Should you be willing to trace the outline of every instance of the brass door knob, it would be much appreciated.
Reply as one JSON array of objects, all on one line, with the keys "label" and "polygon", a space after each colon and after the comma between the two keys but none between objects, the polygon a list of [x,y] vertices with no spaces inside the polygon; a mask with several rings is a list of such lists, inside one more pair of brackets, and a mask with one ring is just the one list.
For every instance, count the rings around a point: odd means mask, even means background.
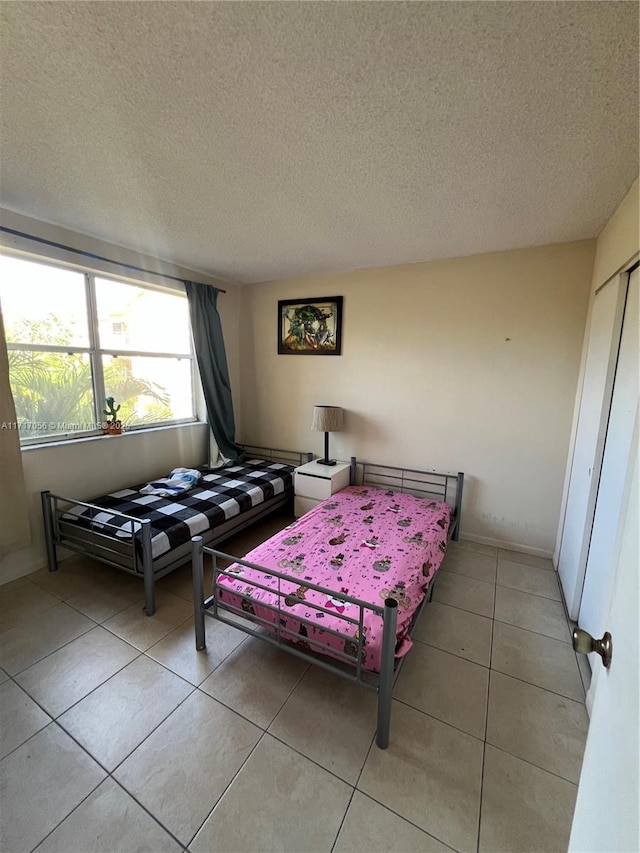
[{"label": "brass door knob", "polygon": [[596,640],[587,632],[577,627],[572,631],[573,648],[576,653],[583,654],[588,654],[594,652],[600,655],[603,664],[607,669],[610,666],[612,657],[612,638],[610,633],[606,631],[601,639]]}]

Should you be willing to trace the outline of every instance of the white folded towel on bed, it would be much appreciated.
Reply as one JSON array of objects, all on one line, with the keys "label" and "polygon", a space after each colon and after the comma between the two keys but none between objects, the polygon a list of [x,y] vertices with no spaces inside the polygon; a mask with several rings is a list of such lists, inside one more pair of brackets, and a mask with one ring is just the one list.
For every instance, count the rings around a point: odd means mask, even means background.
[{"label": "white folded towel on bed", "polygon": [[196,469],[177,468],[171,471],[167,478],[161,478],[146,485],[140,491],[141,493],[155,495],[165,497],[169,497],[181,494],[189,489],[198,482],[202,475]]}]

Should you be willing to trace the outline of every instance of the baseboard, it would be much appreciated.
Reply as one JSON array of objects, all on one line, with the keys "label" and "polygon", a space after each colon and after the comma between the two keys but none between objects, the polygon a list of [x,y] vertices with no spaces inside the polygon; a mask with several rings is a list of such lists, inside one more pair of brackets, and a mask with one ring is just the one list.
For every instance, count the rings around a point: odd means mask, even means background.
[{"label": "baseboard", "polygon": [[494,547],[501,549],[517,551],[551,560],[553,561],[553,553],[543,549],[536,548],[519,543],[476,535],[461,534],[460,539]]},{"label": "baseboard", "polygon": [[16,561],[14,565],[0,567],[0,586],[28,575],[46,566],[46,560],[39,557],[32,557],[24,561]]},{"label": "baseboard", "polygon": [[[26,576],[41,569],[47,568],[47,561],[46,556],[40,555],[31,555],[20,560],[15,560],[13,565],[9,565],[9,557],[5,558],[6,566],[0,564],[0,586]],[[74,555],[73,551],[59,547],[58,550],[58,563]]]}]

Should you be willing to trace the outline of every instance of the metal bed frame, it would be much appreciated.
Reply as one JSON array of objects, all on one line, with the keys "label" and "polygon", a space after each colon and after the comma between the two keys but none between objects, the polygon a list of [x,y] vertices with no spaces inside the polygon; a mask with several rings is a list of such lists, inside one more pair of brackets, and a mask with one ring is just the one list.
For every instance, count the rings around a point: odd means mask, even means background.
[{"label": "metal bed frame", "polygon": [[[130,522],[134,534],[126,541],[115,536],[120,527],[110,522],[101,522],[95,527],[92,521],[87,529],[64,519],[63,515],[73,506],[82,506],[99,513],[104,512],[104,508],[88,502],[43,491],[41,495],[48,569],[53,572],[59,570],[57,547],[83,554],[127,573],[143,578],[146,616],[155,614],[155,581],[191,560],[191,542],[186,543],[154,559],[152,553],[151,522],[109,509],[111,515]],[[293,489],[275,496],[205,532],[202,537],[203,542],[214,544],[253,524],[292,501]],[[252,445],[242,445],[249,457],[298,466],[312,459],[313,453],[268,448]]]},{"label": "metal bed frame", "polygon": [[[345,624],[345,633],[327,628],[322,630],[345,640],[344,651],[339,651],[316,639],[312,641],[314,648],[326,650],[336,662],[329,662],[321,653],[314,653],[306,640],[309,627],[316,628],[318,623],[309,618],[295,617],[301,628],[296,632],[281,624],[280,620],[272,622],[219,599],[215,593],[219,576],[234,576],[217,564],[220,559],[244,566],[278,579],[278,589],[251,580],[251,585],[277,595],[277,605],[259,604],[280,616],[282,599],[291,593],[280,592],[280,580],[300,585],[300,579],[205,546],[201,536],[192,537],[192,550],[196,647],[200,651],[206,647],[205,616],[216,619],[281,648],[298,657],[378,694],[376,742],[379,748],[386,749],[389,741],[392,691],[405,657],[395,658],[397,613],[398,602],[393,598],[386,598],[383,607],[310,582],[304,582],[305,587],[358,607],[358,618],[353,618],[305,600],[308,607],[341,619]],[[464,474],[446,474],[358,462],[351,457],[351,484],[376,486],[421,497],[430,497],[450,503],[454,511],[447,539],[458,540],[460,529]],[[366,610],[383,618],[383,629],[380,674],[364,670],[364,635],[363,628]],[[213,568],[212,595],[204,596],[203,558],[205,554],[211,556]],[[425,602],[431,600],[435,575],[430,582],[423,599],[414,614],[409,632],[411,636]],[[242,599],[241,605],[250,600],[248,595],[234,591],[234,596]],[[346,631],[357,627],[357,641],[349,638]],[[235,618],[226,617],[225,612],[232,614]]]}]

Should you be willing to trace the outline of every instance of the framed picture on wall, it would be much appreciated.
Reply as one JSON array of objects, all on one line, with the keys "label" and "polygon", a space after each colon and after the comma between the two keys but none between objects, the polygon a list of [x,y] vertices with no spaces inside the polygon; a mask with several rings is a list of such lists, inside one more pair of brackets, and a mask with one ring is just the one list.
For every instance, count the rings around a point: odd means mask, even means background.
[{"label": "framed picture on wall", "polygon": [[278,353],[298,355],[340,355],[342,334],[342,296],[283,300],[278,301]]}]

